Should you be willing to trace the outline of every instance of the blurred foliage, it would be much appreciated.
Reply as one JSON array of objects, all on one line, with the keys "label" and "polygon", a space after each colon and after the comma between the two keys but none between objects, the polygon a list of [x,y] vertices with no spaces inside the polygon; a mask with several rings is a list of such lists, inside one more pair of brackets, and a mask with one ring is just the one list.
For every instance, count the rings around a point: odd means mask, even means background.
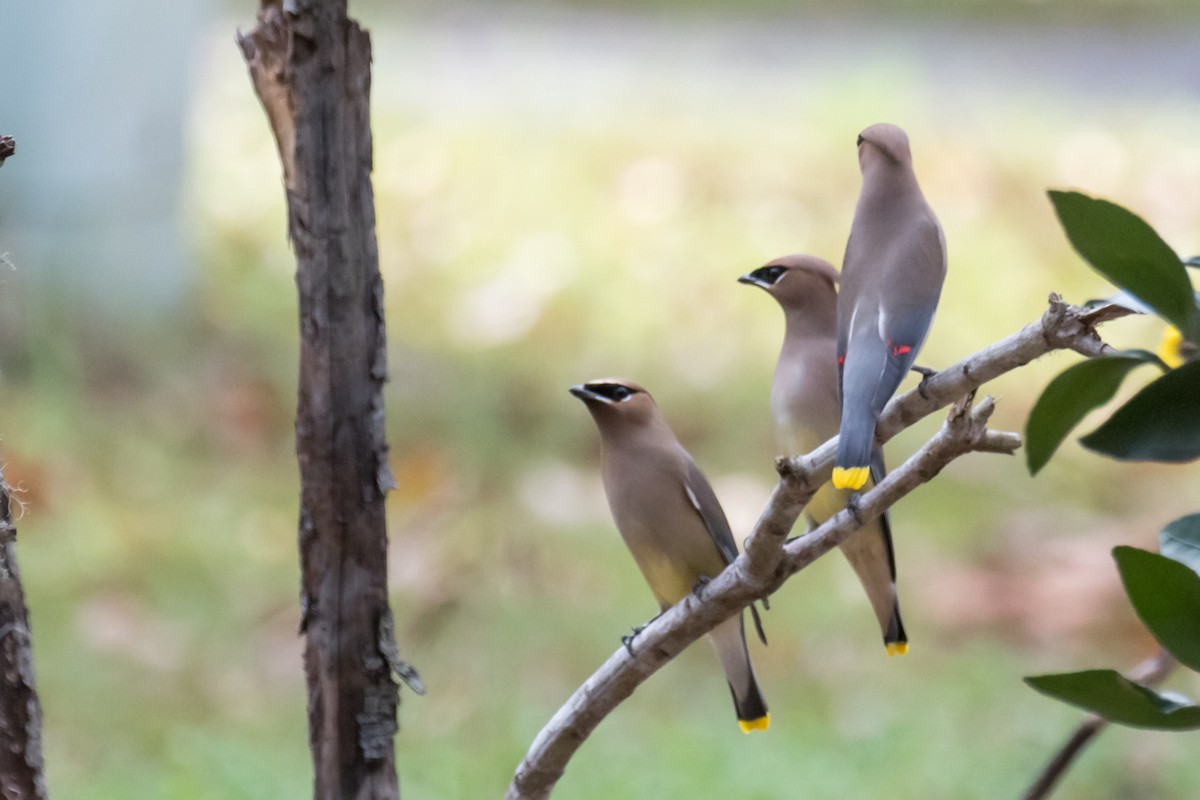
[{"label": "blurred foliage", "polygon": [[1031,687],[1049,696],[1092,712],[1107,720],[1128,726],[1167,731],[1192,731],[1200,729],[1200,706],[1180,694],[1156,692],[1142,683],[1126,678],[1114,670],[1097,669],[1079,672],[1028,677],[1026,681]]},{"label": "blurred foliage", "polygon": [[[1200,576],[1189,566],[1167,556],[1128,546],[1114,548],[1113,553],[1128,596],[1138,615],[1158,641],[1184,666],[1200,672]],[[1192,550],[1200,547],[1200,531],[1194,529],[1188,532]]]},{"label": "blurred foliage", "polygon": [[[1079,269],[1041,192],[1046,184],[1073,185],[1134,201],[1173,243],[1200,252],[1200,153],[1180,132],[1196,128],[1200,110],[1167,92],[1095,96],[1041,84],[941,85],[895,49],[837,71],[746,64],[743,54],[662,35],[661,60],[615,66],[580,39],[552,40],[546,30],[492,32],[468,14],[449,39],[406,22],[375,26],[375,179],[389,330],[388,430],[399,487],[389,500],[390,570],[401,654],[421,670],[430,694],[403,700],[397,758],[406,799],[497,796],[543,722],[655,606],[614,531],[601,493],[594,429],[565,389],[577,381],[619,373],[645,383],[713,482],[736,530],[747,531],[774,483],[768,392],[783,319],[735,278],[783,252],[808,251],[839,261],[859,183],[852,145],[858,129],[886,118],[909,130],[922,186],[946,228],[951,270],[922,362],[940,368],[1037,318],[1052,289],[1077,302],[1103,292],[1103,282]],[[96,319],[31,288],[4,354],[4,455],[10,480],[26,488],[20,550],[32,610],[51,790],[64,798],[296,798],[310,785],[296,607],[296,476],[290,431],[295,381],[295,301],[276,152],[231,40],[234,21],[217,26],[198,66],[189,143],[189,218],[200,267],[192,303],[170,319]],[[673,662],[600,727],[573,762],[555,797],[777,797],[785,786],[804,786],[811,797],[1012,798],[1076,714],[1021,690],[1018,676],[1078,655],[1136,660],[1152,643],[1127,607],[1103,550],[1186,511],[1191,470],[1097,464],[1070,444],[1031,482],[1017,462],[984,455],[955,465],[895,510],[894,528],[912,654],[889,661],[880,655],[873,618],[845,564],[826,558],[776,597],[766,621],[772,645],[753,653],[775,721],[768,736],[742,737],[731,718],[721,674],[703,646]],[[1060,796],[1188,798],[1200,793],[1183,741],[1113,731]],[[1016,428],[1061,360],[1054,357],[995,383],[997,426]],[[1141,317],[1105,329],[1119,347],[1154,347],[1162,326]],[[897,464],[938,424],[931,419],[888,445]]]},{"label": "blurred foliage", "polygon": [[[1167,324],[1169,351],[1165,360],[1145,351],[1119,352],[1074,365],[1055,378],[1038,399],[1027,423],[1029,472],[1035,475],[1082,416],[1110,400],[1133,367],[1144,362],[1157,363],[1164,371],[1119,408],[1095,430],[1079,440],[1087,448],[1119,460],[1183,463],[1200,459],[1200,361],[1195,361],[1195,347],[1200,341],[1200,306],[1187,269],[1195,259],[1184,262],[1144,219],[1118,205],[1076,192],[1049,192],[1070,243],[1090,265],[1123,290],[1114,302],[1142,313],[1158,315]],[[1164,555],[1125,545],[1112,550],[1127,596],[1142,622],[1171,658],[1194,671],[1200,670],[1200,573],[1196,570],[1200,548],[1200,515],[1190,514],[1167,525],[1159,535]],[[1036,690],[1120,724],[1159,730],[1200,730],[1200,705],[1178,692],[1160,692],[1110,669],[1028,677],[1025,681]]]},{"label": "blurred foliage", "polygon": [[1183,261],[1152,227],[1133,212],[1109,201],[1092,198],[1082,193],[1051,190],[1049,195],[1063,228],[1074,247],[1091,266],[1113,283],[1136,298],[1148,309],[1176,327],[1187,339],[1194,340],[1200,336],[1200,311],[1197,307],[1195,293]]},{"label": "blurred foliage", "polygon": [[[1192,514],[1170,523],[1159,533],[1163,555],[1128,546],[1115,547],[1113,553],[1128,597],[1139,617],[1170,657],[1185,667],[1200,671],[1200,514]],[[1043,694],[1084,709],[1118,724],[1164,731],[1188,731],[1200,729],[1200,706],[1188,697],[1177,692],[1162,692],[1149,687],[1147,679],[1130,680],[1114,670],[1093,669],[1080,672],[1026,677],[1026,683]]]},{"label": "blurred foliage", "polygon": [[1130,350],[1091,358],[1074,365],[1055,377],[1039,397],[1032,410],[1026,426],[1024,445],[1030,474],[1035,475],[1049,460],[1052,455],[1078,423],[1089,413],[1111,400],[1130,371],[1143,364],[1157,363],[1166,370],[1166,365],[1154,354],[1144,350]]}]

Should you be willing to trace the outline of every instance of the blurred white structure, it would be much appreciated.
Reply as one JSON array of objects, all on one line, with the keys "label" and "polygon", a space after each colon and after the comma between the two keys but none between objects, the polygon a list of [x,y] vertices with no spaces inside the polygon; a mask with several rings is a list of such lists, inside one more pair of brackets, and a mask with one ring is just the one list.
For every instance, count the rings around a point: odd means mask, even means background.
[{"label": "blurred white structure", "polygon": [[0,173],[0,248],[16,271],[4,277],[4,286],[47,287],[110,310],[167,309],[179,300],[191,279],[182,221],[183,119],[189,102],[192,47],[203,31],[204,5],[198,0],[178,0],[169,4],[112,0],[64,0],[54,3],[5,2],[0,22],[0,131],[16,137],[17,152]]}]

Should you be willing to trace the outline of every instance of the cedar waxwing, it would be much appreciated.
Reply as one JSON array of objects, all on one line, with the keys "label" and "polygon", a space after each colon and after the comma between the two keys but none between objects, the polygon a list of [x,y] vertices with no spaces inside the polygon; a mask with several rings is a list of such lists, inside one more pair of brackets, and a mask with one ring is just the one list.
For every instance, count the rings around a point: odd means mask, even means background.
[{"label": "cedar waxwing", "polygon": [[[761,287],[779,303],[785,314],[785,334],[775,372],[771,395],[771,409],[778,444],[788,456],[807,454],[838,433],[839,417],[836,353],[837,272],[826,261],[810,256],[789,254],[739,278],[740,282]],[[907,639],[901,618],[896,590],[894,555],[889,522],[886,512],[840,545],[840,549],[854,569],[867,594],[882,631],[888,655],[907,653]],[[852,493],[827,483],[812,498],[805,510],[814,528],[845,508]],[[873,456],[873,481],[883,479],[882,450],[876,446]]]},{"label": "cedar waxwing", "polygon": [[[669,427],[650,395],[639,384],[623,379],[602,379],[571,387],[570,393],[585,403],[600,432],[603,483],[614,522],[663,611],[675,604],[701,583],[716,576],[737,557],[737,550],[727,519],[712,488]],[[745,640],[742,614],[722,623],[708,634],[728,679],[741,731],[764,730],[769,726],[769,712],[758,688]]]},{"label": "cedar waxwing", "polygon": [[946,253],[943,231],[916,182],[907,135],[895,125],[879,124],[867,128],[858,136],[858,155],[863,181],[845,254],[837,310],[837,358],[840,369],[841,426],[833,479],[835,487],[857,490],[868,481],[877,419],[915,360],[929,330],[946,272]]}]

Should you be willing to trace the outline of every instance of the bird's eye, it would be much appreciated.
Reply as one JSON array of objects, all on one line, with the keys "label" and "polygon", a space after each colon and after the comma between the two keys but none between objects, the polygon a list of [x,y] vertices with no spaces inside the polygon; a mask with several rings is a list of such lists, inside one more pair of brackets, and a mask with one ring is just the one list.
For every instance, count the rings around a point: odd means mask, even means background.
[{"label": "bird's eye", "polygon": [[631,396],[633,392],[627,387],[621,385],[613,386],[609,396],[615,401],[619,402],[624,400]]},{"label": "bird's eye", "polygon": [[775,265],[758,268],[752,273],[752,277],[763,286],[772,286],[776,284],[787,271],[786,267]]},{"label": "bird's eye", "polygon": [[864,143],[864,139],[862,135],[861,134],[857,136],[856,146],[860,146]]}]

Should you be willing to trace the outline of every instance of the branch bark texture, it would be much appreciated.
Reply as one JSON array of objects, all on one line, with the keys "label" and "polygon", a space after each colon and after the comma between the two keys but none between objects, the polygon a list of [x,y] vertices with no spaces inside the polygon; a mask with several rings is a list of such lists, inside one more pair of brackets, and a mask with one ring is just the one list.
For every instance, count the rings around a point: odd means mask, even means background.
[{"label": "branch bark texture", "polygon": [[9,488],[0,472],[0,796],[8,800],[44,800],[47,796],[43,773],[42,728],[42,712],[35,684],[30,625],[16,558],[16,529],[12,520]]},{"label": "branch bark texture", "polygon": [[804,457],[780,458],[777,465],[781,478],[746,543],[743,554],[705,588],[702,599],[691,594],[648,625],[635,640],[633,654],[620,647],[564,704],[537,736],[515,774],[506,796],[507,800],[541,800],[549,796],[570,759],[598,724],[646,679],[695,640],[755,600],[769,596],[791,576],[846,539],[865,522],[876,517],[917,486],[933,478],[949,462],[970,451],[1013,453],[1020,445],[1019,435],[988,430],[986,424],[994,403],[987,397],[973,410],[968,405],[978,387],[1049,352],[1066,348],[1091,357],[1109,351],[1095,330],[1096,324],[1131,312],[1113,306],[1085,309],[1068,305],[1052,294],[1048,309],[1038,321],[934,375],[919,388],[892,399],[880,419],[876,437],[881,443],[938,409],[956,404],[945,424],[927,444],[860,499],[856,509],[840,512],[811,533],[787,543],[787,538],[808,500],[830,478],[836,446],[836,437]]},{"label": "branch bark texture", "polygon": [[309,695],[309,741],[314,764],[314,797],[381,800],[399,797],[393,751],[398,695],[388,657],[395,645],[381,640],[381,632],[392,630],[387,596],[384,497],[393,484],[384,435],[382,389],[386,376],[385,330],[375,234],[369,106],[371,47],[368,34],[347,17],[345,0],[263,0],[256,29],[238,39],[256,91],[266,111],[282,161],[288,209],[288,232],[297,260],[300,326],[300,372],[296,430],[301,482],[299,541],[301,564],[301,631],[306,637],[304,661]]}]

